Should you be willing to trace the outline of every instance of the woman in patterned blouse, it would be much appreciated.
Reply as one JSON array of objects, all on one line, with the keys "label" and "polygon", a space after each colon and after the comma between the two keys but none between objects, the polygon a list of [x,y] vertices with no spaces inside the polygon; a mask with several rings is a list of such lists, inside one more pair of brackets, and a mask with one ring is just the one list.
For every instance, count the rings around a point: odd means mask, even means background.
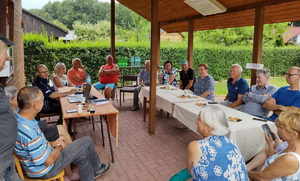
[{"label": "woman in patterned blouse", "polygon": [[197,126],[197,130],[203,137],[202,139],[195,141],[191,142],[188,147],[188,168],[193,178],[193,181],[247,181],[249,180],[246,167],[245,162],[238,147],[234,144],[232,142],[228,137],[230,133],[228,122],[226,119],[226,116],[222,109],[215,105],[209,105],[202,108],[196,121]]}]

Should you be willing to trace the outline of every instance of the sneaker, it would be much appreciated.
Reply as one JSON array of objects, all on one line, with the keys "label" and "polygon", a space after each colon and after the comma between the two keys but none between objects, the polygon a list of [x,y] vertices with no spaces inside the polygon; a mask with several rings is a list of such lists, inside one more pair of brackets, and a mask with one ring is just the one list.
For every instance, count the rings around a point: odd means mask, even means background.
[{"label": "sneaker", "polygon": [[101,164],[101,168],[97,171],[95,175],[95,179],[96,179],[106,174],[110,169],[110,164],[109,163],[107,164]]}]

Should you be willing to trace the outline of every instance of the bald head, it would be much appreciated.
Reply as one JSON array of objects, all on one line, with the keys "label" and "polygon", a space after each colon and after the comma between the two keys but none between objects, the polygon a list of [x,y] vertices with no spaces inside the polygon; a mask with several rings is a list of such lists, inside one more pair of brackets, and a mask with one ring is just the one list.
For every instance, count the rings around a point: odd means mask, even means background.
[{"label": "bald head", "polygon": [[108,55],[107,57],[106,55],[106,63],[110,65],[112,65],[114,63],[114,59],[112,55]]},{"label": "bald head", "polygon": [[293,70],[297,71],[300,75],[300,67],[296,66],[293,66],[289,68],[288,71]]}]

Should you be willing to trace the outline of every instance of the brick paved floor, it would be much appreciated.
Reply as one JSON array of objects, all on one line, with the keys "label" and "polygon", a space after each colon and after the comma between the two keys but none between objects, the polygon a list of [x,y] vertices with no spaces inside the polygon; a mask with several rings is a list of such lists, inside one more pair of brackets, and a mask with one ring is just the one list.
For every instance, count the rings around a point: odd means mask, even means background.
[{"label": "brick paved floor", "polygon": [[[117,147],[113,146],[115,154],[115,162],[112,166],[111,170],[107,175],[97,180],[112,181],[167,181],[170,177],[170,176],[186,166],[186,147],[190,141],[197,139],[197,135],[187,129],[180,129],[177,127],[181,124],[172,118],[167,118],[166,114],[158,112],[158,116],[156,134],[152,136],[148,134],[147,125],[143,120],[142,111],[130,111],[132,103],[130,99],[125,101],[124,106],[120,109],[117,103],[114,103],[120,111],[119,120],[119,146]],[[92,125],[86,126],[89,122],[82,122],[77,125],[77,138],[87,135],[91,136],[96,144],[97,151],[104,162],[110,161],[110,154],[107,136],[105,148],[102,147],[102,143],[99,123],[97,123],[95,132],[92,131]]]}]

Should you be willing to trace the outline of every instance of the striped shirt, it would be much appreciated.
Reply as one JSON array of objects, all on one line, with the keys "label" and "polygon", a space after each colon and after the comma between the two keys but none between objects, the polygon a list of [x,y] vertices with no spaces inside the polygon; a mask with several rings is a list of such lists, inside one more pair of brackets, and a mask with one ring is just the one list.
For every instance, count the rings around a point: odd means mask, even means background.
[{"label": "striped shirt", "polygon": [[17,136],[15,148],[15,152],[18,157],[25,172],[28,177],[37,178],[41,177],[45,175],[52,169],[53,165],[47,166],[46,167],[45,163],[51,153],[53,149],[52,148],[41,131],[36,120],[28,120],[24,118],[17,114]]}]

